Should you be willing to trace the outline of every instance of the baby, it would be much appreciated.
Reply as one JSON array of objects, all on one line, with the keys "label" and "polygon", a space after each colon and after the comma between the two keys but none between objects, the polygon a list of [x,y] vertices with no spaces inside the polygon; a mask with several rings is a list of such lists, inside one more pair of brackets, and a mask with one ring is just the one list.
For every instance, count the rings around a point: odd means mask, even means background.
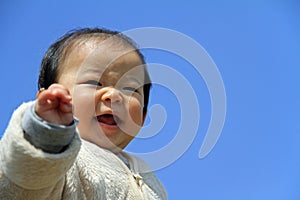
[{"label": "baby", "polygon": [[166,193],[162,185],[145,162],[138,158],[122,151],[138,133],[145,120],[151,84],[143,56],[130,38],[118,32],[104,29],[95,28],[93,29],[80,29],[66,34],[50,46],[43,59],[39,77],[39,90],[36,101],[22,104],[14,113],[0,144],[0,199],[135,199],[167,199]]}]

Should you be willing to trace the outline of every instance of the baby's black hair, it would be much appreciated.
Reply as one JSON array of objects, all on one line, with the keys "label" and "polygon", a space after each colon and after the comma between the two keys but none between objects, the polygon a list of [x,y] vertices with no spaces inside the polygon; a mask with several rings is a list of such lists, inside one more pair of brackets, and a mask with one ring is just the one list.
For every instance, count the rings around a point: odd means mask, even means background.
[{"label": "baby's black hair", "polygon": [[[130,46],[134,48],[136,53],[140,56],[143,64],[145,64],[145,60],[143,55],[140,51],[135,43],[132,39],[118,31],[114,31],[102,28],[83,28],[79,29],[76,29],[66,33],[66,34],[61,37],[51,45],[45,54],[42,60],[38,81],[38,87],[39,89],[43,88],[47,89],[50,85],[57,82],[59,66],[66,55],[64,53],[66,49],[70,47],[70,45],[79,40],[83,39],[87,39],[93,37],[99,37],[104,40],[113,36],[115,36],[123,42]],[[150,75],[145,67],[145,83],[143,87],[144,93],[144,106],[143,110],[144,114],[148,111],[147,110],[149,99],[151,85]]]}]

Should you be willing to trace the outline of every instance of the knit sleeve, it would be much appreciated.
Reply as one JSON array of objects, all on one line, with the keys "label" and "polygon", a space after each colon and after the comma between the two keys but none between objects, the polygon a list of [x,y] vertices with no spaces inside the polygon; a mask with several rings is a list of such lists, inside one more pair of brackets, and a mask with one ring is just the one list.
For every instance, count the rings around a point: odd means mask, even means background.
[{"label": "knit sleeve", "polygon": [[22,118],[22,127],[24,131],[24,137],[32,144],[37,148],[41,149],[46,152],[51,153],[57,153],[62,152],[64,148],[65,148],[69,145],[73,138],[75,133],[76,125],[78,120],[75,118],[72,124],[68,126],[61,125],[49,123],[50,122],[45,121],[36,114],[34,110],[35,104],[26,109],[24,116]]}]

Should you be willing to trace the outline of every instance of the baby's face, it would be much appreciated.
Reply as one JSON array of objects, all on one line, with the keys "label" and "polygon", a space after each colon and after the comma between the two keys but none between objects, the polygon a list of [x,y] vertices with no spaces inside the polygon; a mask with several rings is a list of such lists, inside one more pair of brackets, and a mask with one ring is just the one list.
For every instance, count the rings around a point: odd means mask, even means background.
[{"label": "baby's face", "polygon": [[93,42],[88,42],[79,48],[72,50],[66,57],[62,64],[61,70],[59,71],[58,82],[68,88],[73,99],[72,101],[74,108],[74,114],[79,120],[78,128],[82,138],[99,146],[110,150],[114,152],[118,152],[124,148],[136,136],[144,122],[145,117],[143,113],[143,102],[144,98],[143,93],[144,75],[145,71],[140,58],[138,54],[128,48],[122,47],[115,49],[113,47],[104,45],[103,47],[95,49]]}]

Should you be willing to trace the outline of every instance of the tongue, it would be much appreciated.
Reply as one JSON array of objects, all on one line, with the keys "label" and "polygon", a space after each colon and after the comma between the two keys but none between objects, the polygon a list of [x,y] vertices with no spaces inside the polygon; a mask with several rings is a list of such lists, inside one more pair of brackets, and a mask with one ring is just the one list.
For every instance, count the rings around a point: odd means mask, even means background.
[{"label": "tongue", "polygon": [[113,115],[107,114],[103,115],[102,115],[98,117],[98,121],[109,125],[116,125],[115,119],[114,119]]}]

